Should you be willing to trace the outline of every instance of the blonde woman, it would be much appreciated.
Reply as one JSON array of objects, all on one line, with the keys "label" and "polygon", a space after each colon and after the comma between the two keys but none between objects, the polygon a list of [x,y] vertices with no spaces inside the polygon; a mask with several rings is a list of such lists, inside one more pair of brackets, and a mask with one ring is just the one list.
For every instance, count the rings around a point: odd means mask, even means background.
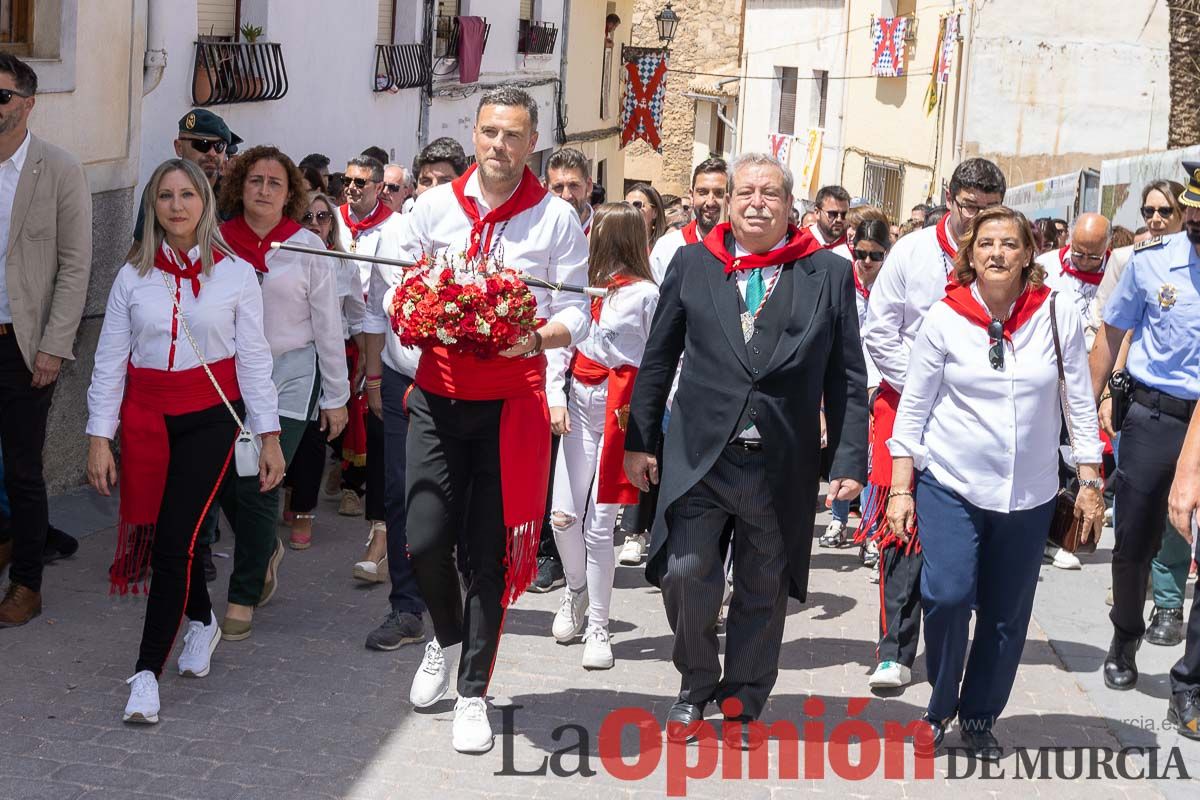
[{"label": "blonde woman", "polygon": [[193,163],[175,158],[156,168],[144,193],[142,207],[147,224],[140,247],[118,273],[110,293],[88,394],[88,479],[101,495],[108,496],[118,477],[111,442],[120,426],[122,437],[120,532],[117,556],[111,573],[114,589],[124,594],[147,560],[152,568],[143,634],[124,717],[125,722],[157,723],[160,705],[158,682],[184,614],[188,622],[178,666],[181,676],[205,677],[220,636],[200,561],[193,557],[197,533],[231,466],[238,426],[224,400],[260,440],[259,490],[267,493],[280,483],[284,470],[276,392],[271,380],[272,358],[263,330],[262,294],[252,266],[235,256],[219,234],[213,194],[203,173]]}]

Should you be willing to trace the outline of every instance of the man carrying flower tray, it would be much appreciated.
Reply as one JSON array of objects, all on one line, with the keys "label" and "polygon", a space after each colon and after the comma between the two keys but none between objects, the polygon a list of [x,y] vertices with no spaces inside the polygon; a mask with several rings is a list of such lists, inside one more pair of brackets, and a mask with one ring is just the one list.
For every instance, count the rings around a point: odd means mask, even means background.
[{"label": "man carrying flower tray", "polygon": [[[506,610],[534,579],[539,532],[545,508],[550,462],[550,424],[545,392],[545,350],[575,344],[585,337],[591,320],[585,295],[527,287],[518,273],[553,283],[586,284],[588,247],[572,206],[547,192],[524,163],[537,144],[537,105],[525,91],[504,87],[484,94],[479,104],[473,137],[477,162],[456,181],[424,192],[393,238],[382,243],[380,254],[418,261],[416,267],[396,275],[382,303],[402,344],[419,346],[422,355],[406,402],[410,420],[407,444],[407,533],[412,566],[435,630],[409,692],[413,705],[426,708],[441,699],[449,689],[451,663],[458,657],[458,692],[452,744],[459,752],[486,752],[494,743],[485,700]],[[470,573],[464,601],[452,553],[462,530]]]}]

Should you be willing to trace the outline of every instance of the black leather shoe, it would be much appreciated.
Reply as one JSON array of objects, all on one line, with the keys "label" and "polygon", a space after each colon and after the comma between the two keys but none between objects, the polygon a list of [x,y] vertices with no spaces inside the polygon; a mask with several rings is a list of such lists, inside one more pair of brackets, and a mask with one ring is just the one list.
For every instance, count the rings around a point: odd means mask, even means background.
[{"label": "black leather shoe", "polygon": [[77,552],[79,545],[77,540],[68,534],[50,525],[48,530],[43,555],[43,565],[48,564],[60,559],[70,557]]},{"label": "black leather shoe", "polygon": [[217,572],[213,558],[210,544],[206,544],[196,543],[197,556],[202,559],[203,568],[206,582],[212,582],[216,580],[217,576]]},{"label": "black leather shoe", "polygon": [[732,746],[736,746],[743,751],[748,751],[756,749],[762,745],[765,737],[761,731],[757,731],[752,734],[750,723],[755,722],[754,718],[746,715],[735,717],[727,717],[723,718],[722,736],[724,740]]},{"label": "black leather shoe", "polygon": [[964,728],[961,732],[962,738],[967,750],[980,760],[995,763],[999,762],[1003,754],[1003,749],[996,738],[990,730],[982,731],[969,731]]},{"label": "black leather shoe", "polygon": [[705,703],[695,704],[679,699],[673,704],[668,713],[665,722],[665,728],[668,739],[672,741],[693,741],[699,724],[703,720]]},{"label": "black leather shoe", "polygon": [[1155,605],[1144,639],[1151,644],[1162,646],[1173,646],[1182,642],[1184,638],[1184,621],[1182,608],[1162,608]]},{"label": "black leather shoe", "polygon": [[1140,639],[1125,640],[1114,634],[1103,667],[1103,675],[1106,686],[1111,689],[1123,691],[1133,689],[1138,679],[1138,672],[1135,659],[1136,652],[1140,644]]},{"label": "black leather shoe", "polygon": [[1181,735],[1187,738],[1200,741],[1200,688],[1194,688],[1185,692],[1173,694],[1169,700],[1168,713],[1168,721],[1175,725]]},{"label": "black leather shoe", "polygon": [[946,728],[949,720],[940,720],[934,717],[927,711],[922,715],[921,720],[928,725],[933,734],[932,745],[935,752],[943,744]]}]

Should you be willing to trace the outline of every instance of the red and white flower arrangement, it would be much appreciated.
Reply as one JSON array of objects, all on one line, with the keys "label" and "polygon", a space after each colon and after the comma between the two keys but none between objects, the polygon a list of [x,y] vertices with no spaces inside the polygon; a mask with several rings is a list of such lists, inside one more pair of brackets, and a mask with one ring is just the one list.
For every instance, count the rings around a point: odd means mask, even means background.
[{"label": "red and white flower arrangement", "polygon": [[468,260],[465,255],[444,252],[436,257],[423,254],[415,266],[406,271],[406,278],[393,291],[388,309],[392,327],[404,346],[443,346],[453,351],[485,358],[494,356],[513,346],[536,328],[537,302],[517,271],[503,266],[501,256]]}]

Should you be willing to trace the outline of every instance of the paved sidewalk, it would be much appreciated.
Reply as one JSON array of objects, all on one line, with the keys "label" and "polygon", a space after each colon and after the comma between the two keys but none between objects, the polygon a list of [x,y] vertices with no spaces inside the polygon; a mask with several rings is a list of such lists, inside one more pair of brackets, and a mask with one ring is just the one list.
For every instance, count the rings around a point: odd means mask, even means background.
[{"label": "paved sidewalk", "polygon": [[[26,627],[0,633],[0,799],[189,798],[404,798],[662,797],[667,790],[667,751],[656,769],[640,780],[619,780],[600,762],[601,723],[613,709],[633,707],[662,718],[678,685],[670,659],[671,639],[658,592],[645,584],[641,569],[618,568],[612,627],[617,665],[608,672],[586,672],[579,666],[582,645],[559,646],[548,635],[558,595],[526,595],[510,613],[495,672],[493,725],[499,729],[507,713],[513,731],[484,756],[459,756],[449,747],[453,697],[419,713],[407,703],[408,684],[422,652],[416,645],[389,654],[367,651],[362,640],[386,612],[386,586],[365,588],[352,582],[349,571],[365,540],[365,523],[335,516],[323,503],[312,550],[284,557],[279,593],[257,616],[251,639],[219,645],[210,676],[197,680],[164,673],[160,724],[133,728],[120,723],[142,621],[142,599],[109,597],[105,575],[115,538],[111,527],[86,537],[77,556],[48,568],[44,614]],[[1044,568],[1037,611],[1011,703],[996,733],[1006,745],[1116,748],[1128,744],[1178,746],[1192,775],[1200,775],[1200,746],[1170,734],[1111,721],[1163,714],[1162,685],[1173,652],[1143,646],[1146,675],[1139,690],[1115,697],[1096,683],[1108,631],[1102,597],[1107,584],[1106,549],[1080,574]],[[852,550],[816,550],[810,602],[790,605],[779,678],[767,719],[824,723],[826,736],[848,717],[848,698],[867,696],[878,595]],[[721,765],[710,778],[686,783],[688,797],[797,797],[803,793],[864,797],[1194,798],[1196,781],[1016,779],[1017,756],[1004,759],[1004,780],[946,779],[947,769],[965,770],[965,760],[937,759],[935,780],[913,780],[912,757],[905,758],[905,780],[886,780],[882,767],[859,782],[837,778],[830,761],[824,780],[781,780],[777,752],[772,744],[768,780],[721,780]],[[896,697],[874,699],[856,715],[880,730],[885,719],[906,723],[918,716],[928,695],[921,655],[913,686]],[[589,776],[526,775],[562,749],[552,763],[561,771],[578,771],[581,734]],[[211,587],[220,613],[230,562],[219,558],[220,579]],[[630,727],[618,748],[630,766],[636,762],[635,728]],[[112,506],[91,507],[91,528],[106,524]],[[827,711],[816,719],[803,711],[810,696],[822,699]],[[684,750],[691,764],[716,753]],[[228,529],[216,552],[231,552]],[[810,752],[801,744],[801,777]],[[852,746],[850,764],[862,754]]]}]

